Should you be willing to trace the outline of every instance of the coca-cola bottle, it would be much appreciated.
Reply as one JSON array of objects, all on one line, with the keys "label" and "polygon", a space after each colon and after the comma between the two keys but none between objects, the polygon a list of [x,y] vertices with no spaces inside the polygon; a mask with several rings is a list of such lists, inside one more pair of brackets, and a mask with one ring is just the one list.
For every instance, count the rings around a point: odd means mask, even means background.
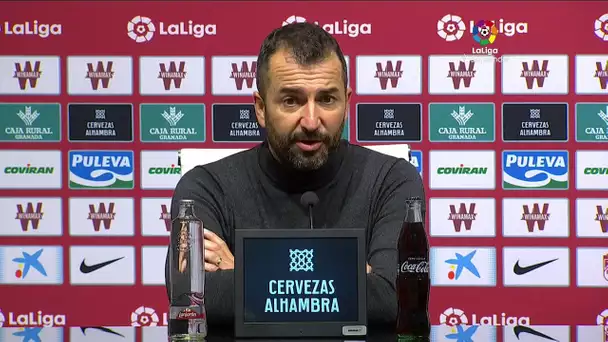
[{"label": "coca-cola bottle", "polygon": [[204,297],[205,274],[204,269],[204,249],[203,222],[194,215],[194,200],[183,199],[179,203],[179,211],[173,223],[172,229],[179,231],[172,233],[171,249],[169,255],[170,279],[169,288],[170,304],[169,313],[168,332],[170,341],[204,341],[207,334],[207,324]]},{"label": "coca-cola bottle", "polygon": [[397,291],[398,301],[397,332],[399,341],[423,341],[428,340],[430,333],[430,323],[428,309],[430,287],[429,268],[429,247],[424,225],[424,220],[422,212],[422,200],[418,198],[411,198],[406,201],[407,207],[405,216],[398,242],[398,254]]}]

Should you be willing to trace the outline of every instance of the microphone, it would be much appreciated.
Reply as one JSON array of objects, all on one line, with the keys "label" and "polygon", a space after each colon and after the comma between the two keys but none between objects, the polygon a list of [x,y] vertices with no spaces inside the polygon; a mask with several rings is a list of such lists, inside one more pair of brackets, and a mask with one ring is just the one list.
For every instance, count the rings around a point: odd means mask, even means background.
[{"label": "microphone", "polygon": [[307,191],[309,192],[306,192],[301,196],[300,203],[304,206],[308,208],[309,219],[310,223],[310,229],[314,229],[313,222],[313,207],[318,203],[319,199],[316,193],[311,191]]}]

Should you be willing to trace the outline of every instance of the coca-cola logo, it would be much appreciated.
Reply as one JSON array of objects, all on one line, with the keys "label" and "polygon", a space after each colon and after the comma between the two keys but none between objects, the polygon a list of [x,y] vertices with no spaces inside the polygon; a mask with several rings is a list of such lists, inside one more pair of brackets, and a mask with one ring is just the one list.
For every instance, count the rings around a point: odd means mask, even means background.
[{"label": "coca-cola logo", "polygon": [[413,262],[406,261],[400,265],[400,272],[403,273],[429,273],[429,264],[427,261],[423,261]]}]

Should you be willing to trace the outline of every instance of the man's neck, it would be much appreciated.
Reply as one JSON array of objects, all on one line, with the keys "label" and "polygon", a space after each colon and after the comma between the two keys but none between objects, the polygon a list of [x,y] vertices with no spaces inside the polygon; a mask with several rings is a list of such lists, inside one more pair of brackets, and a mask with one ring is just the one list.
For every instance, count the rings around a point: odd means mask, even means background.
[{"label": "man's neck", "polygon": [[348,141],[342,140],[338,148],[329,153],[327,162],[320,168],[316,170],[306,171],[297,170],[290,166],[280,162],[266,140],[261,146],[259,153],[259,164],[261,169],[272,182],[285,191],[291,193],[302,193],[306,191],[313,191],[323,187],[330,183],[334,180],[340,169],[348,148]]}]

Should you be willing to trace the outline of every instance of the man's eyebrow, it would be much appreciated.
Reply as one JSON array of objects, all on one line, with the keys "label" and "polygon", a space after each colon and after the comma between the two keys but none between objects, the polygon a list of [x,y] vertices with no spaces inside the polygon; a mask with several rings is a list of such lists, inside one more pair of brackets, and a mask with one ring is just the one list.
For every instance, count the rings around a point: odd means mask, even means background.
[{"label": "man's eyebrow", "polygon": [[[282,87],[279,91],[279,93],[284,93],[288,94],[299,93],[304,92],[303,88],[297,87]],[[331,87],[327,88],[323,88],[317,91],[320,93],[335,93],[340,91],[341,90],[337,87]]]}]

